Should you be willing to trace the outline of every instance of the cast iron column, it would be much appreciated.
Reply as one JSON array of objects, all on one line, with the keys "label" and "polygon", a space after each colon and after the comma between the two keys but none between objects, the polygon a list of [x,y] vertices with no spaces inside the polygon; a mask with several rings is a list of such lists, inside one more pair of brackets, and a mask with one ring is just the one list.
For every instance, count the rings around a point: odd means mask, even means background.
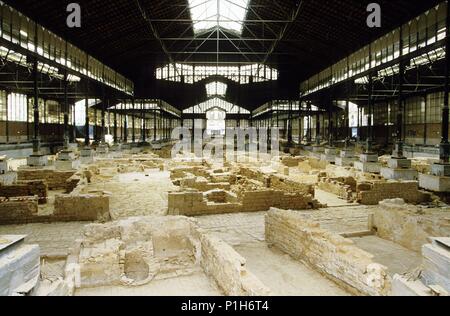
[{"label": "cast iron column", "polygon": [[332,101],[330,100],[328,107],[328,142],[330,147],[333,147],[333,124],[332,105]]},{"label": "cast iron column", "polygon": [[33,148],[33,153],[36,154],[40,154],[40,136],[39,115],[39,100],[38,79],[38,62],[37,57],[34,61],[33,73],[34,77],[34,104],[33,108],[34,118],[34,127]]},{"label": "cast iron column", "polygon": [[118,125],[117,118],[117,114],[116,109],[113,114],[114,124],[114,129],[113,127],[114,131],[113,132],[114,144],[117,144],[118,142],[118,133],[117,129]]},{"label": "cast iron column", "polygon": [[345,109],[345,114],[344,123],[346,132],[345,133],[345,148],[348,148],[351,134],[350,133],[350,127],[349,110],[349,106],[350,100],[349,102],[349,97],[347,97]]},{"label": "cast iron column", "polygon": [[444,106],[442,112],[442,125],[440,151],[440,164],[448,164],[450,155],[450,147],[448,134],[449,132],[449,96],[450,88],[449,90],[450,68],[450,12],[450,3],[448,3],[447,10],[447,17],[446,22],[447,26],[446,49],[445,75],[444,100]]},{"label": "cast iron column", "polygon": [[85,103],[85,146],[89,146],[90,144],[89,125],[89,82],[90,81],[86,80]]},{"label": "cast iron column", "polygon": [[128,141],[128,116],[126,113],[123,117],[123,143],[127,143]]},{"label": "cast iron column", "polygon": [[405,63],[403,59],[403,32],[401,27],[400,32],[400,52],[399,75],[399,85],[398,108],[396,125],[396,138],[397,136],[395,147],[393,154],[394,158],[404,158],[403,151],[403,122],[404,102],[403,89],[404,83],[405,67]]},{"label": "cast iron column", "polygon": [[135,109],[135,100],[133,96],[132,103],[132,117],[131,115],[132,119],[132,143],[135,143],[136,139],[135,130],[135,117],[134,113]]},{"label": "cast iron column", "polygon": [[373,113],[373,78],[372,73],[369,73],[368,95],[368,125],[366,147],[366,153],[371,153],[372,149],[373,135],[372,121]]},{"label": "cast iron column", "polygon": [[64,132],[64,149],[68,150],[69,144],[69,114],[68,93],[68,75],[67,71],[65,71],[64,76],[64,128],[63,126]]},{"label": "cast iron column", "polygon": [[153,137],[154,135],[153,140],[156,141],[157,139],[157,119],[156,110],[154,110],[153,113]]},{"label": "cast iron column", "polygon": [[316,144],[319,145],[320,145],[320,132],[321,128],[320,119],[320,113],[321,112],[317,111],[316,118]]}]

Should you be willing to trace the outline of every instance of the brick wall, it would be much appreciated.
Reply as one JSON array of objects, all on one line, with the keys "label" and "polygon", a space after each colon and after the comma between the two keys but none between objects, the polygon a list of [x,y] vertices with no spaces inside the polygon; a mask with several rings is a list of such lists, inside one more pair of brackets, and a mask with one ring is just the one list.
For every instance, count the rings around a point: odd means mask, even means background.
[{"label": "brick wall", "polygon": [[35,180],[33,181],[20,181],[15,184],[11,185],[0,185],[0,197],[5,197],[9,198],[13,197],[36,196],[39,198],[39,203],[44,204],[47,202],[48,190],[47,184],[41,180]]},{"label": "brick wall", "polygon": [[317,187],[321,190],[334,194],[343,199],[349,201],[353,201],[353,192],[356,191],[356,179],[349,177],[347,178],[319,178],[319,183],[318,181]]},{"label": "brick wall", "polygon": [[168,215],[181,215],[192,216],[214,214],[267,211],[272,207],[297,210],[317,209],[324,206],[319,203],[310,195],[304,195],[300,193],[286,193],[282,191],[268,189],[264,190],[243,192],[240,199],[236,202],[230,203],[216,203],[208,202],[202,192],[170,192],[168,196]]},{"label": "brick wall", "polygon": [[201,264],[206,274],[212,277],[227,296],[267,296],[271,295],[271,291],[246,268],[246,260],[241,256],[230,246],[223,241],[206,234],[201,236]]},{"label": "brick wall", "polygon": [[6,224],[22,220],[33,216],[38,213],[38,201],[37,197],[22,197],[20,198],[13,198],[9,199],[5,198],[0,198],[0,224]]},{"label": "brick wall", "polygon": [[404,200],[408,203],[415,204],[426,202],[431,200],[431,195],[421,191],[419,191],[418,182],[414,181],[391,181],[387,182],[383,181],[375,181],[371,182],[359,183],[357,186],[357,202],[364,205],[376,205],[381,201],[388,199],[400,198]]},{"label": "brick wall", "polygon": [[106,221],[110,220],[109,203],[110,199],[109,195],[100,193],[98,194],[74,195],[57,195],[55,198],[55,205],[54,216],[57,218],[61,218],[68,217],[75,218],[80,221]]},{"label": "brick wall", "polygon": [[47,184],[49,190],[67,190],[68,183],[67,181],[74,175],[76,171],[58,171],[46,169],[31,169],[23,168],[18,171],[18,181],[44,180]]},{"label": "brick wall", "polygon": [[366,295],[379,296],[388,295],[391,287],[391,281],[387,273],[387,268],[372,261],[372,255],[356,247],[352,241],[322,229],[318,223],[306,220],[299,214],[295,212],[272,209],[266,216],[266,241],[296,259],[306,263],[338,283],[355,292]]},{"label": "brick wall", "polygon": [[429,244],[429,238],[433,237],[450,236],[450,214],[440,209],[425,209],[411,205],[391,203],[393,202],[388,200],[380,203],[380,206],[375,209],[374,212],[372,224],[376,230],[379,237],[392,241],[416,252],[420,252],[423,245]]},{"label": "brick wall", "polygon": [[313,196],[315,195],[315,189],[313,185],[306,184],[290,180],[289,178],[285,176],[275,175],[271,175],[268,182],[269,188],[286,191],[287,192],[294,192],[303,194],[307,195],[309,194]]}]

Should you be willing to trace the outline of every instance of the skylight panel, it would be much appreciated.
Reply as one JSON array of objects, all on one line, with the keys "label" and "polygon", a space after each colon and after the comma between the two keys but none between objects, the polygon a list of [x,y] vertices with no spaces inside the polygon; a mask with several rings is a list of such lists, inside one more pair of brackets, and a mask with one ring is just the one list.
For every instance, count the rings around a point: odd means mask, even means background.
[{"label": "skylight panel", "polygon": [[214,82],[207,84],[206,87],[208,97],[215,96],[225,96],[226,94],[227,88],[227,84],[220,82]]},{"label": "skylight panel", "polygon": [[245,19],[249,3],[250,0],[188,0],[191,13],[191,17],[193,21],[194,31],[197,33],[215,28],[221,28],[241,34],[243,27],[243,22]]}]

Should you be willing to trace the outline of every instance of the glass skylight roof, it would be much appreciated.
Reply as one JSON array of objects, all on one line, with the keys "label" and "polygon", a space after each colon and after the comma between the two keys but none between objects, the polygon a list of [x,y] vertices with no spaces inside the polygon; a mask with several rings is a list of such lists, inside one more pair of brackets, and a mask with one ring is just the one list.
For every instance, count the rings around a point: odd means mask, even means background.
[{"label": "glass skylight roof", "polygon": [[247,110],[231,103],[217,97],[208,100],[195,106],[194,106],[183,111],[184,114],[202,114],[206,113],[212,109],[216,108],[224,111],[228,114],[249,114],[251,113]]},{"label": "glass skylight roof", "polygon": [[227,88],[227,84],[220,82],[213,82],[206,85],[207,95],[208,97],[215,96],[223,96],[223,98],[226,94]]},{"label": "glass skylight roof", "polygon": [[245,19],[248,8],[249,0],[188,0],[195,33],[198,33],[218,27],[241,34],[243,27],[243,22]]}]

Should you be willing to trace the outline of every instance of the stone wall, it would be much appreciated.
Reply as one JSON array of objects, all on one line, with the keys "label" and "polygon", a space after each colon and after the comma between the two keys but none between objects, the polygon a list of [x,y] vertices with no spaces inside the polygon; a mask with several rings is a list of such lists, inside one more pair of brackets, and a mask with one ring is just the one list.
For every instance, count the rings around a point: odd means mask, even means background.
[{"label": "stone wall", "polygon": [[0,185],[0,197],[4,197],[9,198],[13,197],[36,196],[39,198],[39,203],[44,204],[47,202],[48,190],[47,184],[42,180],[35,180],[33,181],[18,181],[17,183],[10,185]]},{"label": "stone wall", "polygon": [[23,221],[30,217],[37,215],[38,211],[38,197],[22,197],[20,198],[0,198],[0,224],[5,224],[14,223],[17,221]]},{"label": "stone wall", "polygon": [[156,279],[163,279],[180,277],[198,272],[200,267],[216,283],[225,295],[253,296],[260,295],[270,295],[270,290],[266,287],[251,273],[245,268],[245,260],[226,243],[207,234],[199,229],[195,220],[184,217],[151,216],[147,217],[132,218],[105,224],[92,224],[85,227],[83,238],[77,242],[69,256],[66,282],[70,288],[77,288],[120,285],[129,286],[139,286],[147,284]]},{"label": "stone wall", "polygon": [[191,269],[195,262],[195,247],[192,238],[193,227],[189,219],[180,217],[153,217],[144,217],[134,218],[103,224],[95,224],[87,225],[84,230],[83,239],[79,241],[73,249],[68,260],[75,267],[73,278],[79,281],[74,284],[77,288],[113,285],[138,286],[149,283],[158,275],[163,276],[167,274],[178,275],[184,275],[192,273]]},{"label": "stone wall", "polygon": [[287,193],[283,191],[275,190],[263,190],[259,191],[252,191],[243,193],[242,206],[242,212],[252,212],[267,211],[272,207],[284,209],[301,210],[317,209],[325,206],[322,205],[310,195],[305,195],[301,193]]},{"label": "stone wall", "polygon": [[357,202],[364,205],[376,205],[381,201],[388,199],[400,198],[411,204],[418,204],[431,201],[431,195],[425,192],[419,191],[418,182],[414,181],[375,181],[371,182],[357,183]]},{"label": "stone wall", "polygon": [[308,158],[307,160],[299,163],[298,166],[300,171],[305,173],[309,173],[314,170],[326,170],[328,163],[328,162],[313,158]]},{"label": "stone wall", "polygon": [[380,203],[379,207],[374,210],[372,225],[376,230],[379,237],[392,241],[404,247],[417,252],[421,251],[423,245],[428,244],[430,237],[450,236],[450,213],[441,209],[429,209],[406,204],[401,200],[388,200]]},{"label": "stone wall", "polygon": [[357,184],[355,179],[351,177],[343,178],[319,178],[319,183],[318,181],[317,187],[321,190],[331,193],[345,200],[349,201],[349,202],[353,200],[353,194],[356,190],[356,184]]},{"label": "stone wall", "polygon": [[59,219],[64,218],[73,218],[79,221],[106,221],[110,220],[110,197],[108,194],[101,192],[96,192],[96,193],[80,195],[57,195],[55,198],[55,205],[54,216]]},{"label": "stone wall", "polygon": [[216,189],[229,190],[231,189],[231,185],[228,183],[213,183],[209,182],[206,178],[202,177],[194,177],[196,176],[192,177],[174,181],[174,184],[177,185],[181,186],[182,188],[186,188],[195,189],[199,191],[204,192]]},{"label": "stone wall", "polygon": [[298,167],[300,162],[302,162],[307,158],[303,157],[299,157],[287,156],[281,158],[281,163],[285,166],[292,168],[293,167]]},{"label": "stone wall", "polygon": [[22,241],[21,241],[3,250],[0,254],[0,296],[21,296],[27,293],[37,285],[39,279],[40,267],[40,249],[38,245],[27,245]]},{"label": "stone wall", "polygon": [[252,212],[268,211],[271,207],[275,207],[283,209],[290,209],[299,210],[316,209],[324,207],[310,195],[306,195],[295,193],[286,193],[282,191],[268,189],[263,190],[243,192],[240,196],[237,201],[222,203],[217,203],[209,202],[206,196],[201,192],[196,191],[174,192],[169,192],[168,199],[168,215],[178,215],[193,216],[219,214],[231,213]]},{"label": "stone wall", "polygon": [[225,295],[232,296],[267,296],[271,295],[271,291],[246,268],[246,260],[241,256],[230,246],[223,241],[210,235],[205,234],[201,236],[201,265],[206,273],[208,275],[214,279]]},{"label": "stone wall", "polygon": [[318,223],[306,220],[299,214],[295,212],[272,209],[266,216],[266,241],[296,259],[304,262],[343,286],[357,293],[375,296],[383,296],[389,293],[391,286],[390,278],[387,274],[387,268],[374,262],[372,255],[356,247],[352,241],[320,228]]},{"label": "stone wall", "polygon": [[281,175],[269,173],[265,173],[255,169],[244,167],[239,167],[239,174],[251,180],[255,180],[261,182],[264,187],[278,190],[282,190],[288,192],[292,192],[306,194],[310,194],[314,196],[315,192],[313,185],[303,183],[291,180],[288,176]]},{"label": "stone wall", "polygon": [[202,192],[194,191],[189,192],[169,192],[168,199],[168,215],[176,215],[195,216],[215,214],[237,213],[242,211],[242,205],[238,203],[217,203],[209,202]]},{"label": "stone wall", "polygon": [[95,194],[77,195],[57,195],[55,198],[54,212],[50,214],[39,214],[38,201],[38,196],[31,197],[9,198],[0,198],[0,225],[18,224],[39,223],[65,222],[76,221],[106,221],[110,220],[109,205],[109,195],[102,193],[93,193]]},{"label": "stone wall", "polygon": [[273,189],[280,190],[287,192],[296,193],[300,193],[306,195],[310,195],[315,196],[315,189],[313,185],[306,184],[299,182],[294,181],[285,176],[275,175],[270,175],[268,182],[268,187]]},{"label": "stone wall", "polygon": [[25,168],[21,168],[18,172],[18,180],[21,181],[40,180],[44,180],[47,184],[49,190],[67,190],[68,182],[67,182],[77,171],[57,171],[49,169],[39,169]]}]

